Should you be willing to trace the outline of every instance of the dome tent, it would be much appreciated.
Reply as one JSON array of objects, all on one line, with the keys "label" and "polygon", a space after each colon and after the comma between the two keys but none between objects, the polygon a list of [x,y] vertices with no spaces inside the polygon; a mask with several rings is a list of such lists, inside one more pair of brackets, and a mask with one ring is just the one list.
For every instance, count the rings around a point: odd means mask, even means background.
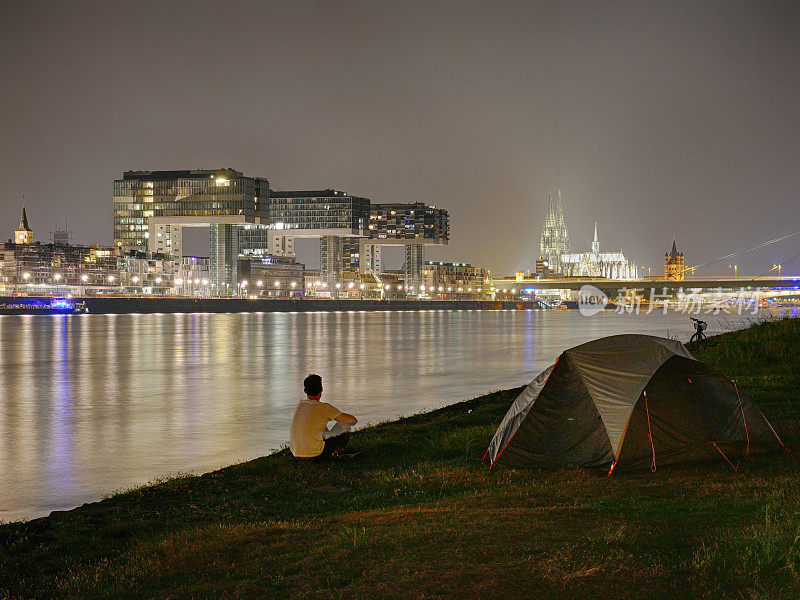
[{"label": "dome tent", "polygon": [[764,415],[741,393],[733,382],[696,360],[679,341],[647,335],[616,335],[591,341],[564,351],[555,363],[536,377],[515,400],[497,430],[486,453],[493,466],[500,458],[504,464],[559,467],[574,466],[594,467],[609,466],[609,476],[615,468],[631,469],[686,460],[777,450],[785,448]]}]

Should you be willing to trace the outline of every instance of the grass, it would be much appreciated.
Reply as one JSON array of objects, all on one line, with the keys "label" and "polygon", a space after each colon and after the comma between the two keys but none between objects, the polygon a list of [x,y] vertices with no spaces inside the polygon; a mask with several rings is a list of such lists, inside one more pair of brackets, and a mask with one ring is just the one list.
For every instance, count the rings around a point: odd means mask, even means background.
[{"label": "grass", "polygon": [[[357,459],[320,465],[294,461],[286,451],[204,475],[180,477],[42,519],[0,526],[0,598],[536,598],[784,598],[800,596],[800,477],[795,453],[741,460],[735,472],[723,462],[698,463],[604,477],[582,469],[552,471],[496,468],[491,471],[478,460],[517,390],[507,390],[356,433],[351,444],[365,453]],[[699,357],[730,376],[760,406],[789,446],[798,446],[800,407],[795,396],[800,377],[800,320],[784,320],[712,338]]]}]

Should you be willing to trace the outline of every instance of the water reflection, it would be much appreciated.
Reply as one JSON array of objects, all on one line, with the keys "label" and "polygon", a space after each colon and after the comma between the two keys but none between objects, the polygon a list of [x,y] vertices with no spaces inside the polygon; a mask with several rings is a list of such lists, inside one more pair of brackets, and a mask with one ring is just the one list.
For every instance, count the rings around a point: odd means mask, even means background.
[{"label": "water reflection", "polygon": [[0,324],[0,520],[29,518],[97,499],[115,489],[140,484],[158,476],[189,470],[200,472],[260,455],[285,443],[294,406],[302,393],[301,380],[312,371],[325,378],[326,399],[359,416],[362,423],[377,422],[466,399],[486,392],[526,383],[565,348],[592,338],[621,332],[692,333],[685,315],[597,315],[587,319],[572,311],[542,312],[419,311],[401,312],[35,316],[2,316]]}]

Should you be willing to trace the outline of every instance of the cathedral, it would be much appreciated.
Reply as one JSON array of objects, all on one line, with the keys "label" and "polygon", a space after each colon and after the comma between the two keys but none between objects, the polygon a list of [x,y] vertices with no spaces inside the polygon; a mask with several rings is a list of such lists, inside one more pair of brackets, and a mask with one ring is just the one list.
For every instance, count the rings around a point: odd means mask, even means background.
[{"label": "cathedral", "polygon": [[595,277],[614,279],[636,279],[638,275],[636,266],[628,261],[622,252],[600,252],[596,222],[591,252],[571,253],[568,232],[564,217],[561,192],[559,190],[555,209],[553,205],[552,194],[548,195],[546,216],[542,229],[540,244],[540,257],[537,261],[537,272],[540,276]]},{"label": "cathedral", "polygon": [[638,275],[636,266],[628,261],[622,252],[601,252],[597,230],[597,223],[595,222],[594,236],[591,251],[583,253],[565,253],[560,256],[560,270],[563,275],[569,277],[595,277],[613,279],[636,279]]}]

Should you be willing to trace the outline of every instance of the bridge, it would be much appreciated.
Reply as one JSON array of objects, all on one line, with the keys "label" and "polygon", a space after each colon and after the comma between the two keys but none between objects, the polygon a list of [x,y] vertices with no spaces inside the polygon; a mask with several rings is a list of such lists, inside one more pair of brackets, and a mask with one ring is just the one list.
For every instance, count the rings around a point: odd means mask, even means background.
[{"label": "bridge", "polygon": [[622,291],[636,289],[654,289],[658,292],[674,292],[691,290],[701,292],[715,291],[730,292],[743,290],[750,291],[762,290],[768,297],[771,292],[788,292],[795,291],[800,296],[800,277],[763,277],[739,276],[737,277],[700,277],[681,280],[654,278],[645,278],[633,280],[617,280],[585,277],[542,279],[532,278],[517,279],[513,278],[495,279],[493,282],[496,293],[517,295],[524,292],[536,292],[552,290],[567,290],[577,292],[584,286],[589,285],[596,287],[610,297],[616,296]]}]

